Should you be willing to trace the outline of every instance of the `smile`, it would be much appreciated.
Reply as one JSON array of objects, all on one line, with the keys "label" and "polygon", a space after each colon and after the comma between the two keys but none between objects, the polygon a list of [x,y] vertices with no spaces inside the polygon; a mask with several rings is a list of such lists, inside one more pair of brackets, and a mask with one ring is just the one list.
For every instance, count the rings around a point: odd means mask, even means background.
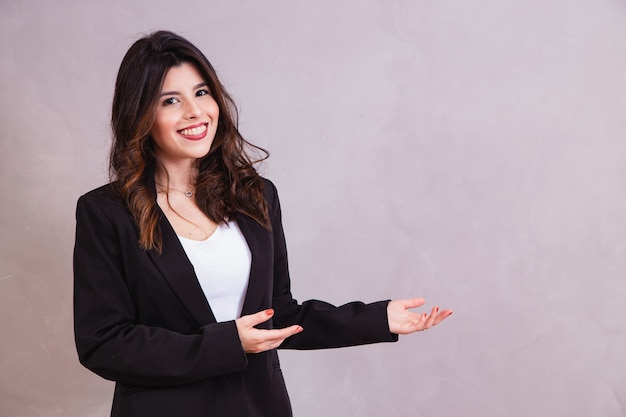
[{"label": "smile", "polygon": [[184,136],[194,138],[199,137],[203,137],[207,130],[207,124],[201,124],[201,125],[179,130],[178,133]]}]

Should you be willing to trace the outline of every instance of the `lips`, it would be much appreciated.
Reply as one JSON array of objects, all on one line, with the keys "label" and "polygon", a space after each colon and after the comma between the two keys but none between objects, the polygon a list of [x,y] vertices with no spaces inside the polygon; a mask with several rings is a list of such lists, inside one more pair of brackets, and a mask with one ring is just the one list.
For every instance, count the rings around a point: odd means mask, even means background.
[{"label": "lips", "polygon": [[190,140],[198,140],[203,139],[206,135],[208,131],[208,126],[208,123],[198,124],[177,131],[180,135]]}]

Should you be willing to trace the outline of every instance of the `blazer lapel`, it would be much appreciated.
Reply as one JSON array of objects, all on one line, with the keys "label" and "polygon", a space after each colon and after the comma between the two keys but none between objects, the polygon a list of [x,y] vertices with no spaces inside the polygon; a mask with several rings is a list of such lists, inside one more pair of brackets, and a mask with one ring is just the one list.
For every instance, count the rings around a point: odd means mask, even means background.
[{"label": "blazer lapel", "polygon": [[160,255],[154,251],[148,251],[149,255],[168,283],[192,316],[197,321],[199,325],[204,325],[211,322],[217,322],[197,278],[193,267],[186,255],[179,240],[167,219],[159,208],[160,219],[159,223],[162,234],[163,242],[163,250]]},{"label": "blazer lapel", "polygon": [[242,315],[253,314],[261,310],[266,309],[271,307],[271,298],[273,281],[272,277],[267,277],[267,270],[271,271],[271,266],[272,258],[270,249],[272,244],[269,238],[270,234],[265,228],[249,217],[239,213],[236,217],[238,225],[246,240],[252,256],[252,260],[248,286],[242,310]]}]

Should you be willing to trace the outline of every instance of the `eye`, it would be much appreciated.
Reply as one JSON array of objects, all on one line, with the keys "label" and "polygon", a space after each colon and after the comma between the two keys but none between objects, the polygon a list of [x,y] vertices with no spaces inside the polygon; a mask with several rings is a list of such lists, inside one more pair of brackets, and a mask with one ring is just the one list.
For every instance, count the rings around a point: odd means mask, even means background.
[{"label": "eye", "polygon": [[207,89],[201,89],[196,92],[196,96],[203,96],[210,95],[210,91]]},{"label": "eye", "polygon": [[180,101],[176,98],[174,97],[170,97],[163,100],[162,105],[165,106],[172,105],[177,103]]}]

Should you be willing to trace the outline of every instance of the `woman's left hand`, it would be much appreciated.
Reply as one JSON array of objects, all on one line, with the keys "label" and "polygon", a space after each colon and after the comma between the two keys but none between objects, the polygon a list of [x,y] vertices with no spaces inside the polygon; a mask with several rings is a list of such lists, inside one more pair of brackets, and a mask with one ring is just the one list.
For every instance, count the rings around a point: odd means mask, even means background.
[{"label": "woman's left hand", "polygon": [[432,309],[430,315],[426,313],[414,313],[408,310],[424,305],[425,301],[423,298],[413,298],[415,299],[395,300],[389,302],[387,309],[389,328],[392,334],[407,334],[428,329],[438,324],[452,314],[451,310],[440,310],[437,306]]}]

